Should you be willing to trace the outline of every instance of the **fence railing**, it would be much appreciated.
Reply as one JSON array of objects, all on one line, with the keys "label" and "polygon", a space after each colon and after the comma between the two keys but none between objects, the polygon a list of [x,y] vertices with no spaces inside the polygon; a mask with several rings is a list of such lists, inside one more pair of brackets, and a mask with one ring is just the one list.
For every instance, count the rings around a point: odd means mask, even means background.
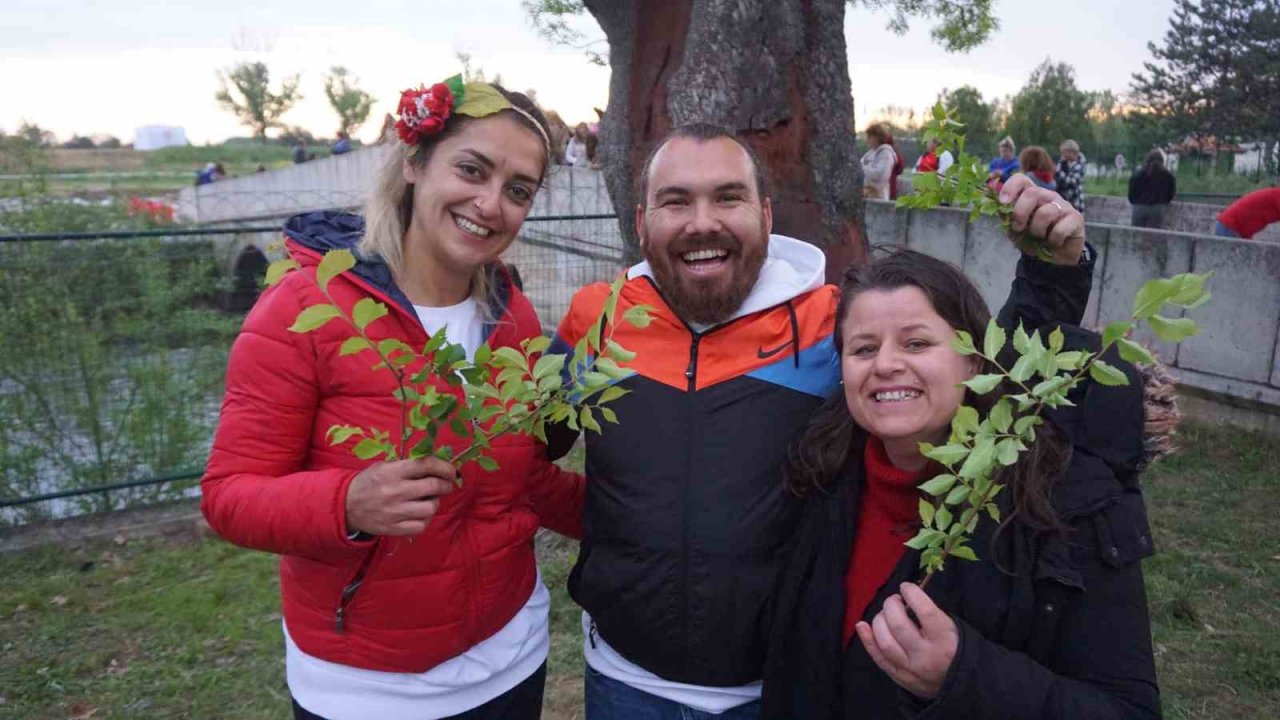
[{"label": "fence railing", "polygon": [[[195,494],[217,420],[228,353],[244,316],[243,304],[225,302],[238,280],[230,275],[232,249],[274,242],[280,235],[278,226],[261,223],[245,227],[0,235],[0,338],[0,506],[0,527],[161,502]],[[528,218],[518,241],[503,256],[514,267],[547,332],[555,330],[575,290],[591,282],[611,280],[624,266],[623,244],[614,215],[553,215]]]}]

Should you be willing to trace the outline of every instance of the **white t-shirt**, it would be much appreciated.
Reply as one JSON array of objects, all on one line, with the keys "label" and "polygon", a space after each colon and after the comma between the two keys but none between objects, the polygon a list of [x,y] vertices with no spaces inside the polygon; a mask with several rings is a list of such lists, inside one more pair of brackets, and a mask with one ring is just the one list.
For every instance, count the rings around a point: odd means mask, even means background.
[{"label": "white t-shirt", "polygon": [[718,714],[760,699],[762,686],[762,680],[740,686],[726,687],[699,686],[666,680],[629,661],[610,646],[597,630],[593,631],[591,617],[584,611],[582,617],[585,660],[590,667],[605,676],[647,693],[703,712]]},{"label": "white t-shirt", "polygon": [[[331,720],[363,720],[370,717],[382,720],[431,720],[459,714],[495,699],[532,675],[546,660],[549,648],[549,593],[539,574],[528,601],[501,630],[460,654],[422,673],[381,672],[334,663],[306,654],[292,640],[285,626],[286,672],[290,693],[304,709]],[[469,359],[484,340],[484,321],[477,302],[470,298],[462,303],[446,307],[415,306],[416,313],[429,335],[446,326],[446,339],[465,348]]]}]

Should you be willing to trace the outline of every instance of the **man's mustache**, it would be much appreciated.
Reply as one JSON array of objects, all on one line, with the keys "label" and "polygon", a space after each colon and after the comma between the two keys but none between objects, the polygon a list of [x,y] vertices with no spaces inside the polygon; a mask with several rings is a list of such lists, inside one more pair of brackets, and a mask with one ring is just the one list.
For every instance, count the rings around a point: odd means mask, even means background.
[{"label": "man's mustache", "polygon": [[709,249],[718,250],[726,250],[732,252],[740,252],[743,243],[731,235],[720,233],[706,235],[686,236],[676,239],[669,247],[669,251],[674,254],[679,255],[690,252]]}]

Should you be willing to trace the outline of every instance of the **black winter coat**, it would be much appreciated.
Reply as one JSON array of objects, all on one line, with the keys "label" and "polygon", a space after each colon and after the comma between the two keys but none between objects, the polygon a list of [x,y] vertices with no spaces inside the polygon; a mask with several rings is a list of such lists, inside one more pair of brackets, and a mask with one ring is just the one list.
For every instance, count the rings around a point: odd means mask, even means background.
[{"label": "black winter coat", "polygon": [[[1107,357],[1130,377],[1128,387],[1104,387],[1088,383],[1071,397],[1079,406],[1051,411],[1047,416],[1073,450],[1068,469],[1053,491],[1052,503],[1069,534],[1035,532],[1015,520],[1001,531],[984,515],[971,544],[980,557],[976,563],[952,559],[926,588],[931,598],[956,621],[960,635],[957,653],[940,692],[932,701],[922,701],[901,689],[871,661],[856,635],[847,648],[840,647],[845,606],[843,580],[852,548],[863,475],[862,442],[832,492],[808,495],[772,611],[763,693],[763,718],[805,719],[970,718],[977,720],[1097,720],[1161,717],[1141,561],[1154,552],[1138,477],[1144,459],[1142,446],[1143,404],[1141,381],[1129,364]],[[908,550],[863,616],[869,622],[902,582],[919,580],[919,551]],[[1098,336],[1065,326],[1068,346],[1098,348]],[[1008,517],[1010,492],[1001,493],[1002,516]]]}]

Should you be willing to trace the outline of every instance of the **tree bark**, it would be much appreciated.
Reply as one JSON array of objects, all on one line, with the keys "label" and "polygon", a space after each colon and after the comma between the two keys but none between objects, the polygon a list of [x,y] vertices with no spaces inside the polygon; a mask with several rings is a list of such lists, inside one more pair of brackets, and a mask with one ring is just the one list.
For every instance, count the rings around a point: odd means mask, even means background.
[{"label": "tree bark", "polygon": [[600,145],[606,181],[631,258],[640,255],[633,222],[634,179],[650,149],[674,126],[697,121],[717,123],[733,130],[756,150],[766,169],[774,211],[774,231],[813,243],[827,253],[828,280],[835,280],[849,263],[867,258],[861,191],[862,179],[851,127],[853,111],[843,27],[846,0],[586,0],[585,4],[608,38],[612,71],[609,106],[601,125]]}]

